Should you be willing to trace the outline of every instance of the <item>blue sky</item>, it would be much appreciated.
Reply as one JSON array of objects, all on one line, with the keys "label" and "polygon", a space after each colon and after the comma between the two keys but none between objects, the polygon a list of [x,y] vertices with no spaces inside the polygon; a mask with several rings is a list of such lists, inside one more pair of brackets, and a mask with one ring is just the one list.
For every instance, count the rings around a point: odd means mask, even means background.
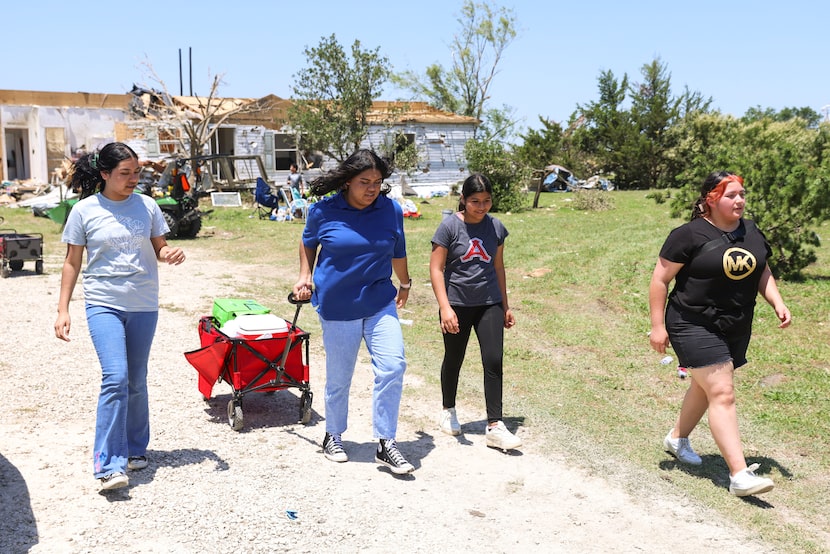
[{"label": "blue sky", "polygon": [[[135,83],[153,86],[141,64],[147,59],[174,94],[179,92],[179,52],[182,48],[185,94],[190,93],[188,51],[192,52],[193,93],[206,94],[213,74],[224,74],[223,96],[260,97],[271,93],[290,98],[293,76],[307,64],[303,51],[333,33],[347,50],[357,38],[365,49],[378,47],[396,69],[421,71],[434,62],[449,67],[451,60],[449,45],[457,29],[461,0],[425,0],[402,2],[397,0],[228,2],[205,0],[199,3],[147,0],[140,2],[46,1],[6,2],[3,28],[4,61],[0,69],[0,89],[126,93]],[[638,83],[641,67],[658,57],[667,65],[676,95],[686,86],[713,99],[714,108],[740,117],[749,107],[810,107],[821,114],[830,101],[830,41],[824,34],[830,19],[830,3],[812,0],[768,1],[605,1],[520,0],[497,2],[514,10],[520,34],[506,52],[492,89],[492,104],[513,106],[524,127],[539,128],[538,115],[564,122],[577,106],[597,99],[597,77],[605,69]],[[381,99],[401,99],[403,92],[388,88]]]}]

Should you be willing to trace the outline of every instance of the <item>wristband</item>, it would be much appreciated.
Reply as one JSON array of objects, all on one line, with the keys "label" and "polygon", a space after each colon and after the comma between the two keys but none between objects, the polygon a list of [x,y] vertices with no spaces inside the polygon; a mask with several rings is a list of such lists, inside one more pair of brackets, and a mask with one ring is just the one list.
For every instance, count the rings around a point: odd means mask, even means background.
[{"label": "wristband", "polygon": [[399,288],[405,290],[407,290],[411,288],[412,284],[412,281],[411,278],[407,284],[400,283]]}]

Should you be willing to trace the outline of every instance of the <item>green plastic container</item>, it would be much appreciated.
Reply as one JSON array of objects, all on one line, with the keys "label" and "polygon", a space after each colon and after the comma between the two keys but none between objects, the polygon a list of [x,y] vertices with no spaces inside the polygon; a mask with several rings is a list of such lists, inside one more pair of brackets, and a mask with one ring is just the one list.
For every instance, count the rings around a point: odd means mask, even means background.
[{"label": "green plastic container", "polygon": [[216,298],[214,302],[212,315],[216,320],[218,325],[221,327],[228,321],[235,318],[240,315],[248,315],[265,314],[270,313],[270,309],[263,306],[255,300],[249,299],[221,298]]}]

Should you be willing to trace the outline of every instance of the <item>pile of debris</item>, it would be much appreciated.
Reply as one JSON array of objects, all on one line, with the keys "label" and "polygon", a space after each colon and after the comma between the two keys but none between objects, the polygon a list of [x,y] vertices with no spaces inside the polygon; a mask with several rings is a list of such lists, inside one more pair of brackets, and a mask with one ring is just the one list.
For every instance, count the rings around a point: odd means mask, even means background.
[{"label": "pile of debris", "polygon": [[0,206],[13,207],[19,206],[20,202],[24,201],[47,194],[52,189],[51,185],[38,182],[34,180],[16,180],[14,181],[3,181],[0,185]]},{"label": "pile of debris", "polygon": [[58,206],[62,201],[77,197],[77,194],[68,189],[62,182],[53,185],[33,184],[26,182],[6,182],[2,183],[3,191],[0,195],[0,206],[15,208],[30,208],[35,215],[46,217],[49,210]]},{"label": "pile of debris", "polygon": [[[64,185],[73,161],[66,158],[60,166],[54,169],[51,174],[50,183],[44,183],[34,179],[3,181],[0,185],[0,207],[31,207],[45,205],[44,210],[55,206],[63,199],[72,197],[77,195],[65,190]],[[34,212],[38,215],[44,215],[42,211],[40,214]]]},{"label": "pile of debris", "polygon": [[[49,184],[39,182],[33,179],[26,180],[4,181],[0,185],[0,207],[21,208],[31,208],[35,215],[46,217],[49,210],[57,206],[63,201],[75,198],[79,195],[66,187],[66,181],[72,161],[67,159],[60,168],[54,170]],[[160,162],[153,162],[147,161],[142,163],[142,170],[139,180],[139,191],[145,193],[153,192],[154,197],[162,196],[161,192],[156,193],[154,189],[163,181],[162,177],[168,164],[164,161]],[[171,177],[167,176],[168,182]]]}]

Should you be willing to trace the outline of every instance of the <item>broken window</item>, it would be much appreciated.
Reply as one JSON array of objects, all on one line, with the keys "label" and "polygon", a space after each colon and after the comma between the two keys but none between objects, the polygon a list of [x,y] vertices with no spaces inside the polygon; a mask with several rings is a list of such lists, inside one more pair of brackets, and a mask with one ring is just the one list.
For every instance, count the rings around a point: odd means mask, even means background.
[{"label": "broken window", "polygon": [[274,132],[273,136],[274,170],[289,170],[291,164],[297,161],[297,152],[295,136],[292,134]]}]

